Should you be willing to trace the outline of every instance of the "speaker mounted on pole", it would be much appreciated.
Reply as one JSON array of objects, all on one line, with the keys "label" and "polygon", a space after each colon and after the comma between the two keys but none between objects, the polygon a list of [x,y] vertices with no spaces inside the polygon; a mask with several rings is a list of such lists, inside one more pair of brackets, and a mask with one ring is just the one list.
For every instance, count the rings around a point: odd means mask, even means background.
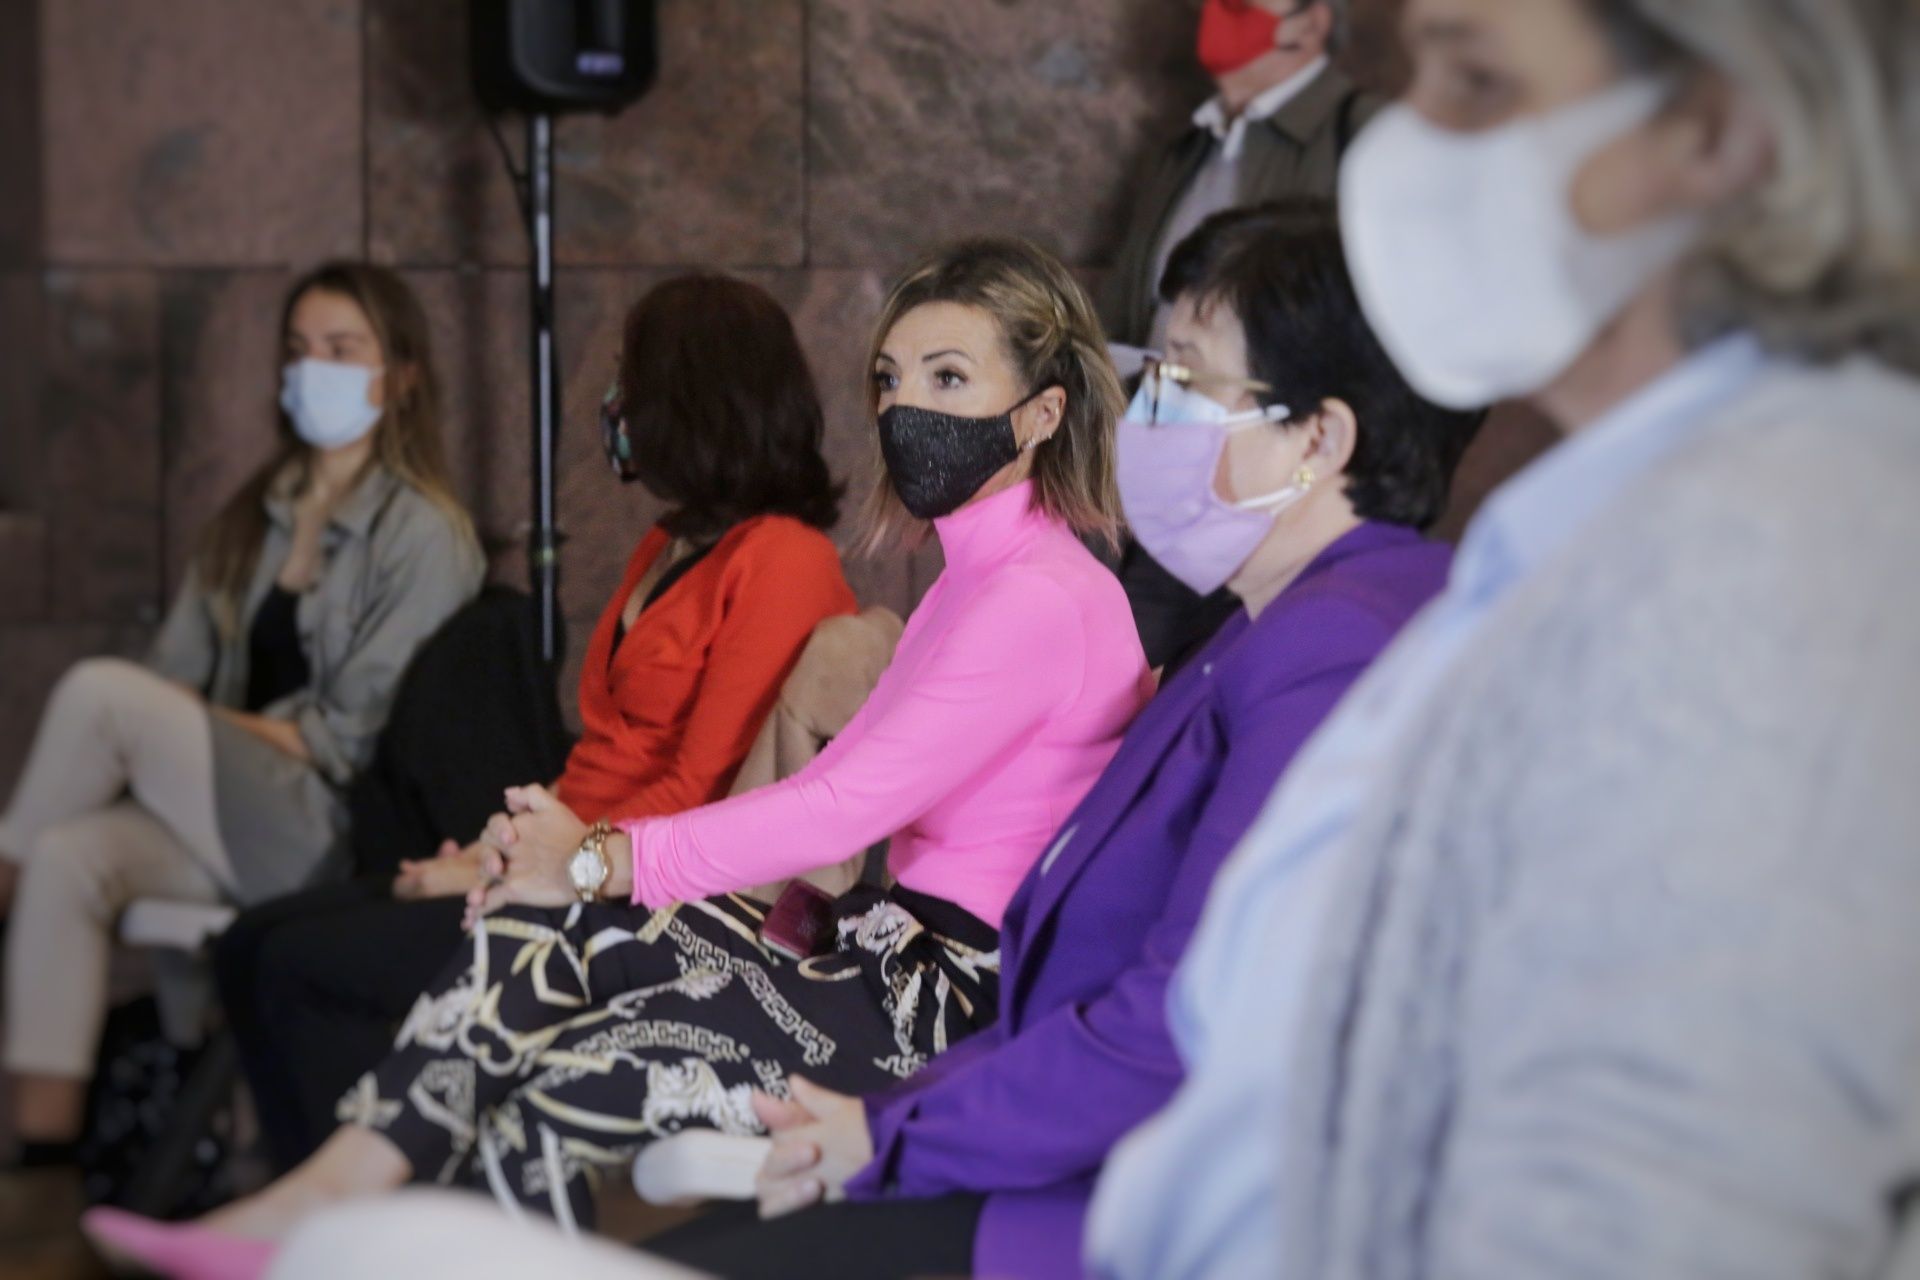
[{"label": "speaker mounted on pole", "polygon": [[657,73],[657,31],[654,0],[472,0],[473,72],[482,105],[488,110],[548,115],[592,111],[614,113],[645,95]]}]

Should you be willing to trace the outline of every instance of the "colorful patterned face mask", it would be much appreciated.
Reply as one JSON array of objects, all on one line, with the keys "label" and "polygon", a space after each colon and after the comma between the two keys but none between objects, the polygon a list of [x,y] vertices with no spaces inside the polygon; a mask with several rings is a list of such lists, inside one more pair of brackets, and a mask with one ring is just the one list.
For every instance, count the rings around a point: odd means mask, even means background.
[{"label": "colorful patterned face mask", "polygon": [[625,484],[638,478],[636,460],[624,408],[620,385],[616,379],[609,387],[602,400],[599,413],[603,447],[614,474]]}]

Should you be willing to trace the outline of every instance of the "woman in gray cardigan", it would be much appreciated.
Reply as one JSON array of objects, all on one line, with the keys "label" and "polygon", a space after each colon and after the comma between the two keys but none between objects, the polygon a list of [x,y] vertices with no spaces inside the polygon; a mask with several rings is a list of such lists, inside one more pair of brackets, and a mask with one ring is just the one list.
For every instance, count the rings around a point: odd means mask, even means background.
[{"label": "woman in gray cardigan", "polygon": [[1555,418],[1569,438],[1489,500],[1464,540],[1446,593],[1378,664],[1297,762],[1215,886],[1171,1003],[1189,1079],[1168,1109],[1127,1138],[1108,1166],[1088,1230],[1094,1272],[1125,1277],[1786,1279],[1878,1277],[1914,1219],[1920,1172],[1920,498],[1920,383],[1895,368],[1920,352],[1920,10],[1907,0],[1409,0],[1405,18],[1419,70],[1407,102],[1384,113],[1349,156],[1341,207],[1363,302],[1409,380],[1439,401],[1525,396]]},{"label": "woman in gray cardigan", "polygon": [[346,783],[368,758],[413,649],[478,590],[484,564],[469,520],[448,488],[425,317],[409,288],[392,272],[357,264],[328,264],[297,282],[283,312],[282,445],[209,526],[145,666],[102,658],[78,663],[54,689],[11,804],[0,818],[0,903],[10,908],[5,972],[6,1062],[25,1165],[69,1166],[105,1010],[112,922],[135,897],[251,903],[292,890],[325,870],[340,848]]}]

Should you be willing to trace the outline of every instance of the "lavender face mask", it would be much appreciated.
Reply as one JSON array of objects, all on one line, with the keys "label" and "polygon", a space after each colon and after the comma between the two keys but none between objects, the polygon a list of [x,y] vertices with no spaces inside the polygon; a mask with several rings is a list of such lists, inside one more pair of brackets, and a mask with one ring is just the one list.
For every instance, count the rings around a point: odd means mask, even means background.
[{"label": "lavender face mask", "polygon": [[1280,512],[1305,496],[1308,488],[1294,484],[1270,494],[1229,504],[1218,496],[1213,482],[1230,434],[1287,418],[1288,410],[1280,405],[1236,416],[1212,400],[1178,384],[1164,383],[1156,389],[1144,384],[1117,431],[1117,478],[1126,519],[1134,537],[1158,563],[1195,592],[1206,595],[1220,589],[1260,546]]}]

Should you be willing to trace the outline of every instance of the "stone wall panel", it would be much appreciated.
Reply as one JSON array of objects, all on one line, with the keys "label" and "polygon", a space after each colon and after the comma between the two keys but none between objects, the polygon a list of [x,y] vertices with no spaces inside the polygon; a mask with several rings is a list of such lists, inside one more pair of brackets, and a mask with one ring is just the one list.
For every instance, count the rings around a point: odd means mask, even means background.
[{"label": "stone wall panel", "polygon": [[358,251],[362,242],[360,0],[41,0],[46,252],[55,263],[108,265],[247,265],[306,261]]}]

